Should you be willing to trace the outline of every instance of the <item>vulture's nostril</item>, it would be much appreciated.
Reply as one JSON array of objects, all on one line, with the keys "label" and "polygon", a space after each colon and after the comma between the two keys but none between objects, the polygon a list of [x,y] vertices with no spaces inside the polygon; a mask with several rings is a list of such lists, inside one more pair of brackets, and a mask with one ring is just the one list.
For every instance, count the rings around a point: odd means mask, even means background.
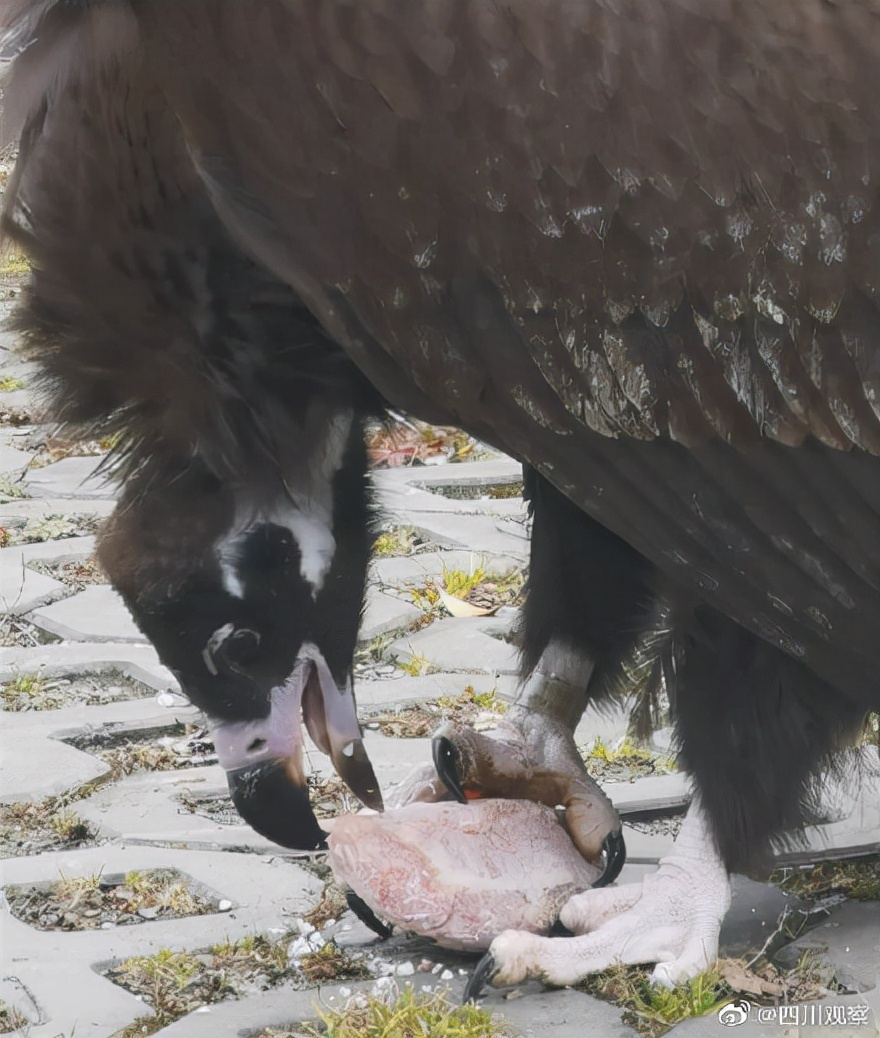
[{"label": "vulture's nostril", "polygon": [[267,742],[265,738],[260,737],[253,740],[247,747],[247,751],[250,753],[257,753],[262,751],[267,747]]}]

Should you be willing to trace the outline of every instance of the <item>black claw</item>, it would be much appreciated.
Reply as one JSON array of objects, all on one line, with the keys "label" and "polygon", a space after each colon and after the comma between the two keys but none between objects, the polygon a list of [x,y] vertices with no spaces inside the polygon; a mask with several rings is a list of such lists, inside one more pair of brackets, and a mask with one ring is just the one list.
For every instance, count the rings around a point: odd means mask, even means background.
[{"label": "black claw", "polygon": [[604,872],[593,885],[593,889],[609,885],[617,879],[626,861],[626,848],[622,828],[608,834],[603,843]]},{"label": "black claw", "polygon": [[360,921],[384,940],[389,938],[393,932],[393,928],[380,920],[362,898],[349,888],[345,895],[348,906]]},{"label": "black claw", "polygon": [[458,752],[450,739],[443,736],[433,738],[432,747],[432,753],[434,765],[438,776],[443,784],[456,800],[461,803],[468,803],[460,777],[460,758]]},{"label": "black claw", "polygon": [[486,986],[490,985],[499,971],[499,967],[491,952],[487,952],[480,960],[469,978],[463,993],[462,1004],[469,1002],[475,1002],[481,997]]},{"label": "black claw", "polygon": [[552,937],[567,938],[575,936],[576,935],[562,923],[560,919],[557,919],[550,928],[548,936]]}]

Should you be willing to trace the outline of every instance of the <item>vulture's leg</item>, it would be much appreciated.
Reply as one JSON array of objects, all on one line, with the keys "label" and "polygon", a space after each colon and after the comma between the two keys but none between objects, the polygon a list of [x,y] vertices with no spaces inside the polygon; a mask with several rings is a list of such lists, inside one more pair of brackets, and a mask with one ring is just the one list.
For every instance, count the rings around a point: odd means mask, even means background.
[{"label": "vulture's leg", "polygon": [[423,769],[409,778],[397,792],[393,803],[441,799],[450,792],[459,799],[480,796],[523,797],[566,808],[566,820],[574,841],[587,859],[603,866],[602,884],[612,882],[621,869],[625,853],[617,813],[588,773],[574,743],[573,732],[588,702],[605,689],[608,674],[645,626],[653,596],[648,584],[653,571],[635,552],[588,517],[530,467],[524,467],[524,491],[533,515],[529,587],[522,624],[522,680],[515,700],[504,720],[489,737],[459,726],[443,728],[435,737],[435,769]]},{"label": "vulture's leg", "polygon": [[589,891],[571,898],[559,918],[576,936],[572,938],[548,938],[509,930],[499,935],[478,967],[466,995],[477,998],[481,985],[487,981],[497,985],[512,984],[533,978],[555,985],[568,985],[616,963],[657,963],[651,979],[668,987],[704,971],[717,956],[720,927],[731,900],[727,872],[716,851],[705,817],[694,801],[671,854],[661,860],[659,868],[640,883]]}]

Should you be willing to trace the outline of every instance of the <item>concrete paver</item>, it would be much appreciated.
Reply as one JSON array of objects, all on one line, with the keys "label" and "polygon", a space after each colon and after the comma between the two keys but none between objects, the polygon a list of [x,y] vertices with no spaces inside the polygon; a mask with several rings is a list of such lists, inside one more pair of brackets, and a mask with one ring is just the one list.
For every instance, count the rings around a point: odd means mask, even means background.
[{"label": "concrete paver", "polygon": [[35,498],[50,498],[111,499],[115,497],[115,490],[112,485],[108,484],[105,477],[96,473],[101,460],[93,457],[69,457],[37,469],[30,469],[24,481],[28,494]]},{"label": "concrete paver", "polygon": [[147,642],[146,638],[135,625],[120,595],[108,584],[88,588],[60,601],[35,609],[29,617],[37,627],[65,640],[96,642]]}]

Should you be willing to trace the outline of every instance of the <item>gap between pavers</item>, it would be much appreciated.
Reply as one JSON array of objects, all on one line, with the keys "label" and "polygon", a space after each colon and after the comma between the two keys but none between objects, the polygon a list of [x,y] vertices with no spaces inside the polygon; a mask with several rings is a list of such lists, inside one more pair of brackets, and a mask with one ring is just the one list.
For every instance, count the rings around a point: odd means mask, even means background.
[{"label": "gap between pavers", "polygon": [[95,585],[47,606],[40,607],[27,615],[27,619],[39,628],[69,641],[149,643],[147,639],[135,624],[121,596],[109,585]]},{"label": "gap between pavers", "polygon": [[450,549],[441,551],[422,552],[406,556],[395,556],[373,559],[369,569],[369,580],[385,588],[397,589],[403,593],[408,593],[405,585],[409,583],[419,586],[429,579],[442,577],[444,571],[460,571],[470,574],[481,568],[489,574],[505,575],[522,568],[525,563],[524,556],[482,551],[468,551],[457,549]]},{"label": "gap between pavers", "polygon": [[[258,1033],[263,1027],[279,1027],[317,1019],[316,1004],[330,1009],[341,1008],[356,993],[369,992],[375,988],[375,981],[331,985],[304,991],[277,989],[233,1003],[223,1003],[189,1015],[157,1033],[156,1038],[228,1038]],[[525,997],[509,1000],[500,992],[490,992],[482,1003],[490,1013],[498,1013],[511,1023],[524,1038],[637,1038],[637,1033],[622,1022],[620,1010],[583,993],[568,989],[549,992],[532,983],[521,988]],[[465,980],[460,977],[444,982],[429,974],[416,974],[405,979],[415,991],[429,993],[448,989],[452,1004],[460,1002]],[[404,987],[404,979],[398,978],[399,987]]]},{"label": "gap between pavers", "polygon": [[160,868],[175,868],[233,904],[228,912],[188,918],[152,921],[135,926],[73,933],[39,931],[11,917],[3,906],[3,973],[15,975],[26,984],[49,1019],[46,1024],[28,1031],[31,1038],[49,1038],[60,1033],[75,1033],[86,1038],[105,1038],[134,1019],[149,1012],[145,1004],[96,973],[93,967],[137,955],[150,955],[163,948],[194,951],[256,933],[281,932],[317,902],[324,884],[295,863],[231,853],[186,851],[141,847],[102,847],[4,861],[4,885],[23,885],[57,880],[62,872],[67,877],[120,873]]},{"label": "gap between pavers", "polygon": [[0,648],[0,680],[6,680],[19,674],[41,674],[48,676],[89,675],[118,671],[160,692],[169,689],[178,690],[179,686],[171,672],[161,664],[154,648],[148,644],[126,643],[80,643],[52,644],[29,647],[14,647]]},{"label": "gap between pavers", "polygon": [[95,537],[89,536],[42,542],[0,549],[0,601],[5,612],[21,615],[61,598],[74,594],[73,590],[62,582],[30,568],[29,563],[35,560],[49,560],[62,564],[88,558],[94,551]]},{"label": "gap between pavers", "polygon": [[[100,498],[77,499],[62,498],[25,498],[8,500],[0,505],[0,525],[16,528],[28,522],[43,520],[54,515],[93,514],[101,518],[105,518],[112,513],[116,505],[115,500]],[[72,538],[53,538],[39,543],[54,543],[61,544]]]},{"label": "gap between pavers", "polygon": [[451,486],[465,484],[476,486],[491,486],[501,483],[513,483],[522,479],[522,464],[509,457],[501,455],[494,459],[437,466],[399,466],[388,469],[376,469],[371,472],[371,478],[377,490],[381,491],[382,487],[406,487],[412,485]]},{"label": "gap between pavers", "polygon": [[82,705],[51,711],[7,713],[0,728],[0,803],[33,802],[77,788],[107,775],[111,769],[94,754],[72,747],[66,740],[99,732],[121,736],[154,729],[160,730],[177,722],[194,723],[202,718],[201,712],[189,704],[159,712],[153,700],[121,700],[93,706]]}]

